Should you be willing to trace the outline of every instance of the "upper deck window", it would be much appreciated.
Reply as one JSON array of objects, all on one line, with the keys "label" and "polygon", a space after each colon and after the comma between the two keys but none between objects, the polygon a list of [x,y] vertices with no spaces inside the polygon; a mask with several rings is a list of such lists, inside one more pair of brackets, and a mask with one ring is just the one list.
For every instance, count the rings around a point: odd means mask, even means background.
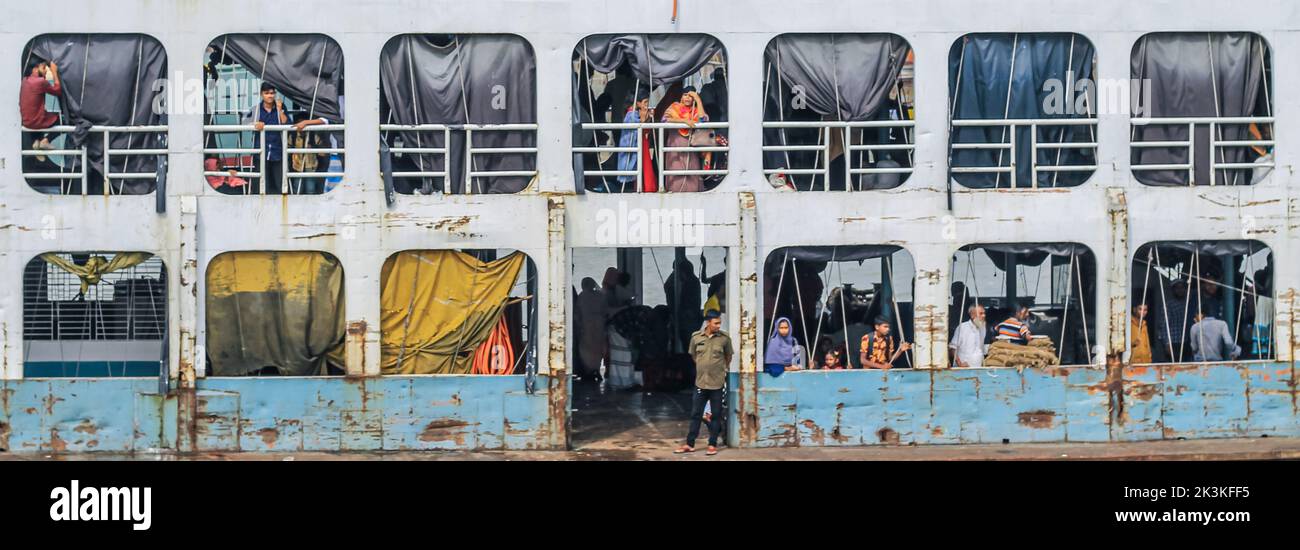
[{"label": "upper deck window", "polygon": [[1132,49],[1131,72],[1135,82],[1131,134],[1131,162],[1134,175],[1143,184],[1161,186],[1196,185],[1247,185],[1259,182],[1272,171],[1274,142],[1271,91],[1271,51],[1262,37],[1253,33],[1187,33],[1154,33],[1143,36]]},{"label": "upper deck window", "polygon": [[167,55],[158,40],[142,34],[46,34],[32,39],[22,51],[23,72],[19,98],[22,128],[22,170],[30,186],[45,194],[151,194],[165,175],[167,147],[167,122],[162,100],[166,95]]},{"label": "upper deck window", "polygon": [[537,116],[535,59],[531,46],[522,37],[511,35],[407,35],[392,38],[384,47],[380,61],[381,104],[381,158],[393,190],[398,193],[514,193],[525,189],[536,175]]},{"label": "upper deck window", "polygon": [[696,192],[714,188],[725,177],[729,146],[726,134],[728,102],[725,51],[721,42],[711,36],[699,34],[635,34],[631,35],[592,35],[578,44],[573,55],[574,153],[581,155],[581,167],[574,166],[576,181],[591,192]]},{"label": "upper deck window", "polygon": [[1028,188],[1078,186],[1096,170],[1096,108],[1093,103],[1094,48],[1087,38],[1075,33],[979,33],[965,35],[954,43],[949,54],[949,89],[951,122],[949,162],[952,180],[970,188]]},{"label": "upper deck window", "polygon": [[23,364],[25,377],[96,377],[157,376],[161,365],[166,364],[164,341],[167,333],[167,284],[165,267],[159,258],[149,253],[131,252],[62,252],[42,254],[28,262],[23,276]]},{"label": "upper deck window", "polygon": [[764,65],[764,110],[763,127],[764,173],[773,186],[809,190],[844,190],[848,181],[851,189],[882,189],[900,186],[911,173],[913,162],[913,52],[905,39],[893,34],[784,34],[773,39],[766,47]]},{"label": "upper deck window", "polygon": [[1092,253],[1086,246],[1070,243],[1000,243],[964,246],[954,255],[949,309],[950,347],[953,351],[953,367],[1041,367],[1053,365],[1093,365],[1093,344],[1103,340],[1095,329],[1096,262]]},{"label": "upper deck window", "polygon": [[341,182],[343,167],[343,54],[335,40],[320,34],[229,34],[214,39],[208,46],[204,71],[208,93],[205,97],[204,175],[209,185],[223,194],[321,194]]},{"label": "upper deck window", "polygon": [[[769,254],[764,267],[763,296],[765,323],[764,365],[768,372],[789,367],[787,346],[794,344],[799,366],[818,369],[889,368],[912,368],[914,359],[908,350],[913,337],[913,291],[915,272],[912,258],[906,250],[894,245],[794,246],[778,249]],[[788,327],[788,335],[781,335],[783,321]]]},{"label": "upper deck window", "polygon": [[1172,241],[1150,243],[1139,248],[1133,259],[1131,303],[1129,328],[1130,350],[1129,362],[1133,364],[1226,361],[1241,359],[1270,359],[1274,357],[1273,330],[1276,312],[1272,282],[1275,258],[1267,246],[1257,241]]}]

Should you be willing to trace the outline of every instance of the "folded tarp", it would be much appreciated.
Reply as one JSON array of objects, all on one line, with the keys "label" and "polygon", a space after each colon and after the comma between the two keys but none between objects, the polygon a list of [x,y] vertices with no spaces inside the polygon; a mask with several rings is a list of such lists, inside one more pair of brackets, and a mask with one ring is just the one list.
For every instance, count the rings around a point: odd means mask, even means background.
[{"label": "folded tarp", "polygon": [[[536,124],[536,72],[534,55],[530,45],[522,37],[511,35],[419,35],[409,34],[390,39],[381,52],[381,86],[386,107],[384,122],[404,125],[425,124]],[[446,155],[424,154],[409,155],[412,171],[442,171],[450,160],[451,192],[458,193],[465,191],[465,132],[455,131]],[[536,155],[528,153],[476,154],[472,169],[476,171],[530,171],[536,168]],[[474,131],[472,138],[473,148],[536,147],[536,131]],[[531,179],[523,176],[474,177],[472,190],[476,193],[515,193],[527,187]],[[405,147],[440,148],[445,146],[443,132],[399,132]],[[421,186],[427,192],[441,189],[441,178],[425,178]],[[412,185],[398,186],[402,192],[413,192]]]},{"label": "folded tarp", "polygon": [[381,275],[381,364],[383,374],[470,374],[473,368],[475,351],[487,340],[499,323],[526,256],[517,252],[498,260],[484,262],[469,254],[452,250],[403,251],[384,264]]},{"label": "folded tarp", "polygon": [[[1267,91],[1263,73],[1268,49],[1262,38],[1254,33],[1153,33],[1143,37],[1135,47],[1131,62],[1131,75],[1139,81],[1138,98],[1150,98],[1150,105],[1141,105],[1137,113],[1147,117],[1240,117],[1268,114]],[[1131,148],[1132,164],[1179,164],[1188,162],[1188,150],[1184,147],[1170,148]],[[1197,125],[1194,138],[1195,158],[1195,183],[1202,185],[1210,184],[1209,162],[1211,151],[1208,125]],[[1133,141],[1180,141],[1189,139],[1187,125],[1168,126],[1153,124],[1133,128]],[[1188,172],[1184,170],[1134,171],[1135,177],[1144,184],[1166,186],[1188,185]],[[1215,153],[1220,163],[1244,163],[1253,161],[1260,155],[1247,147],[1226,147]],[[1251,170],[1219,170],[1214,185],[1251,183]],[[1225,125],[1216,137],[1219,141],[1252,140],[1246,125]]]},{"label": "folded tarp", "polygon": [[328,366],[342,369],[341,352],[345,336],[343,270],[337,259],[324,253],[301,251],[237,252],[223,254],[213,259],[207,271],[206,306],[206,339],[212,374],[216,376],[241,376],[272,367],[281,375],[328,375]]},{"label": "folded tarp", "polygon": [[[135,126],[166,125],[165,112],[160,108],[166,89],[155,85],[167,77],[167,61],[165,49],[156,39],[142,34],[45,34],[31,40],[25,59],[41,59],[58,63],[62,91],[60,102],[65,125]],[[166,148],[165,133],[112,133],[110,139],[112,149],[145,149]],[[131,155],[114,159],[113,172],[147,173],[158,171],[158,157],[153,155]],[[91,168],[103,174],[103,138],[100,134],[89,135],[74,136],[79,141],[84,140]],[[146,179],[113,180],[113,193],[146,194],[154,190],[157,181]],[[66,157],[72,172],[79,171],[78,162]]]},{"label": "folded tarp", "polygon": [[1141,260],[1145,260],[1146,253],[1153,245],[1162,249],[1172,249],[1188,254],[1198,253],[1203,255],[1220,256],[1232,256],[1252,254],[1268,249],[1267,245],[1259,241],[1251,240],[1225,240],[1223,241],[1165,241],[1145,244],[1141,247],[1135,257]]},{"label": "folded tarp", "polygon": [[828,261],[853,261],[858,262],[869,259],[888,257],[904,249],[894,245],[837,245],[835,246],[801,246],[780,248],[772,252],[766,260],[765,272],[769,274],[779,273],[782,265],[787,259],[800,261],[800,271],[811,269],[815,272],[820,272]]},{"label": "folded tarp", "polygon": [[603,73],[612,73],[621,65],[625,65],[642,84],[651,83],[655,86],[668,85],[681,81],[700,70],[716,55],[724,51],[722,43],[712,36],[701,34],[602,34],[584,38],[581,47],[585,53],[585,60],[593,70]]},{"label": "folded tarp", "polygon": [[1001,270],[1007,271],[1007,256],[1015,256],[1017,265],[1040,265],[1050,257],[1068,257],[1072,255],[1078,256],[1078,261],[1091,261],[1091,251],[1084,245],[1072,243],[992,243],[988,244],[971,245],[964,247],[960,250],[972,253],[977,250],[984,250],[992,262]]},{"label": "folded tarp", "polygon": [[52,264],[69,273],[76,275],[80,280],[80,293],[84,295],[91,285],[97,285],[101,280],[103,275],[136,266],[154,257],[153,254],[142,252],[124,252],[111,255],[111,260],[99,254],[90,256],[84,264],[78,264],[55,253],[42,254],[40,258],[46,262]]},{"label": "folded tarp", "polygon": [[342,50],[334,40],[322,34],[259,34],[228,34],[213,40],[210,46],[217,50],[216,57],[228,61],[233,60],[265,82],[274,85],[279,92],[291,99],[294,104],[316,118],[324,117],[332,123],[342,123],[343,119],[340,97],[343,93],[344,62]]},{"label": "folded tarp", "polygon": [[[1072,33],[982,33],[967,35],[954,44],[949,57],[949,92],[953,120],[1083,118],[1095,113],[1095,106],[1087,105],[1083,113],[1075,109],[1086,88],[1065,83],[1093,79],[1094,48],[1088,38]],[[952,167],[1005,167],[1011,164],[1010,152],[990,149],[961,149],[952,151]],[[1088,125],[1038,127],[1037,143],[1095,142],[1095,129]],[[1008,143],[1011,137],[1005,127],[953,127],[950,143]],[[1030,127],[1022,126],[1015,133],[1017,187],[1032,187]],[[1042,149],[1037,156],[1039,166],[1086,165],[1096,161],[1091,149]],[[980,173],[953,174],[953,179],[964,186],[977,188],[1010,187],[1010,174]],[[1037,175],[1039,187],[1074,186],[1086,180],[1090,172],[1042,172]]]},{"label": "folded tarp", "polygon": [[[833,120],[838,121],[863,121],[887,119],[887,107],[893,104],[889,95],[898,87],[898,79],[910,51],[910,46],[903,38],[892,34],[840,34],[784,34],[773,39],[766,48],[765,121]],[[769,151],[764,154],[765,169],[810,168],[815,164],[817,152],[783,152]],[[818,136],[811,131],[764,129],[765,145],[815,145]],[[863,177],[861,188],[886,188],[898,185],[902,179],[896,175]],[[889,130],[863,129],[852,132],[855,144],[862,135],[866,143],[882,143]],[[865,164],[865,154],[859,154],[864,160],[854,165]]]}]

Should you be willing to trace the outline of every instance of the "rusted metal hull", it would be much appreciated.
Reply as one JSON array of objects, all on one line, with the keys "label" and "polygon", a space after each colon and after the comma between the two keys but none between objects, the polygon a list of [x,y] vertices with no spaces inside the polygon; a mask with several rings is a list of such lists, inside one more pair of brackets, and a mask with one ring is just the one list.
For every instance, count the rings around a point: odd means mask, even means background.
[{"label": "rusted metal hull", "polygon": [[137,452],[154,450],[283,452],[318,451],[562,449],[549,427],[547,387],[543,380],[535,394],[525,393],[523,376],[461,376],[415,377],[390,376],[379,378],[274,378],[246,379],[214,378],[201,380],[196,391],[159,395],[154,379],[13,380],[0,383],[4,409],[0,417],[0,448],[15,452]]},{"label": "rusted metal hull", "polygon": [[1119,368],[1065,367],[1042,369],[980,369],[865,371],[822,371],[791,373],[775,378],[760,374],[758,403],[760,422],[755,446],[823,446],[1053,442],[1093,442],[1300,435],[1294,363],[1175,365]]}]

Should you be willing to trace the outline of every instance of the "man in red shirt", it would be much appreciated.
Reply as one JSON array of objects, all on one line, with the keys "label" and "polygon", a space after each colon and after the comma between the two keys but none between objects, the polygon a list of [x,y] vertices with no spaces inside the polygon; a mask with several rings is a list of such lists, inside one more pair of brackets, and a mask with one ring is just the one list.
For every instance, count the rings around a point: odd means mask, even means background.
[{"label": "man in red shirt", "polygon": [[[34,60],[28,75],[22,79],[19,99],[22,127],[32,130],[43,130],[58,123],[58,115],[45,110],[45,94],[57,95],[61,94],[61,84],[56,63]],[[48,134],[41,132],[23,132],[23,145],[32,149],[51,149]],[[44,157],[24,157],[24,172],[40,172],[49,171],[52,167]]]},{"label": "man in red shirt", "polygon": [[37,60],[31,68],[28,75],[22,81],[20,93],[20,109],[23,127],[34,130],[46,129],[58,122],[58,114],[45,111],[45,94],[57,95],[61,94],[61,86],[56,63]]}]

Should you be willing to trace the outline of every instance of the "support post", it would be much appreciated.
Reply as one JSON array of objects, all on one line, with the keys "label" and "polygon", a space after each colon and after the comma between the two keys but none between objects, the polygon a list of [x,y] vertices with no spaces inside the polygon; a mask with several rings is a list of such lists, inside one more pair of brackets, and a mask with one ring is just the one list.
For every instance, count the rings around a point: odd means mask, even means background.
[{"label": "support post", "polygon": [[759,420],[757,398],[757,355],[758,297],[762,295],[759,287],[756,210],[755,195],[751,192],[740,192],[739,197],[739,245],[736,252],[737,260],[733,263],[739,283],[738,291],[734,295],[739,299],[738,319],[740,328],[738,336],[737,355],[739,362],[739,379],[736,403],[736,412],[739,429],[731,431],[737,445],[743,447],[755,445],[757,437]]}]

